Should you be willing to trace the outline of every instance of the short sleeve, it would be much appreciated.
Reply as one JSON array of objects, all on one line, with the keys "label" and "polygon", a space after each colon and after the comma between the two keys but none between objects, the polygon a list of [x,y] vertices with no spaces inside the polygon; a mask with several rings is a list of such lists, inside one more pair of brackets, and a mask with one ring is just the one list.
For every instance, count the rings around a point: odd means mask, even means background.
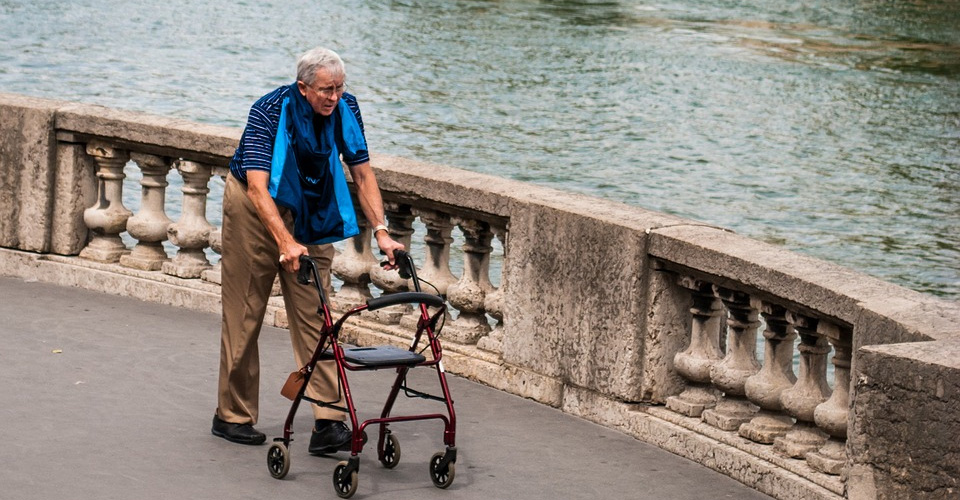
[{"label": "short sleeve", "polygon": [[345,139],[347,143],[342,153],[344,162],[349,166],[353,166],[368,162],[369,157],[362,117],[358,103],[353,95],[345,93],[342,98],[354,115],[359,126],[359,134],[351,139],[351,134],[346,134]]},{"label": "short sleeve", "polygon": [[255,106],[251,108],[246,127],[241,140],[244,151],[243,170],[270,170],[274,143],[276,134],[276,126],[264,110],[259,107]]}]

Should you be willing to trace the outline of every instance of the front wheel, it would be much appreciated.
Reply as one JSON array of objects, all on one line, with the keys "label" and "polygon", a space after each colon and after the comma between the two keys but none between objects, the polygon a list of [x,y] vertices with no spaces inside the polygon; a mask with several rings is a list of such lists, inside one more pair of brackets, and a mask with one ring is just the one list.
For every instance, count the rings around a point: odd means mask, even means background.
[{"label": "front wheel", "polygon": [[267,459],[267,463],[268,469],[272,477],[276,479],[281,479],[285,477],[289,471],[290,465],[290,458],[287,446],[282,442],[274,442],[268,450]]},{"label": "front wheel", "polygon": [[434,454],[429,463],[429,471],[432,482],[437,487],[443,489],[447,488],[453,482],[455,475],[455,462],[448,463],[445,467],[441,465],[444,455],[443,451]]},{"label": "front wheel", "polygon": [[348,461],[340,461],[336,467],[333,474],[333,482],[335,490],[338,496],[342,498],[350,498],[356,492],[358,485],[358,474],[355,469],[347,473],[348,467]]}]

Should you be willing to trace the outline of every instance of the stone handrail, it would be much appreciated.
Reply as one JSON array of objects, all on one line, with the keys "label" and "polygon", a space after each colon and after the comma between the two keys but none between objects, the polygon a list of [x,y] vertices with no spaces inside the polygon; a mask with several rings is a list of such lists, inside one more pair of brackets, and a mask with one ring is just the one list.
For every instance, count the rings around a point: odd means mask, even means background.
[{"label": "stone handrail", "polygon": [[[628,433],[731,476],[777,498],[946,498],[960,493],[960,411],[960,305],[932,298],[852,271],[697,222],[584,196],[395,157],[373,156],[392,236],[420,251],[421,275],[436,285],[456,311],[443,330],[449,370]],[[0,93],[0,274],[87,287],[200,310],[219,311],[218,271],[207,256],[219,250],[219,230],[206,220],[209,181],[225,174],[241,130],[73,103]],[[341,283],[332,300],[341,309],[377,293],[404,290],[409,284],[380,269],[371,248],[370,228],[361,220],[361,235],[343,244],[333,268]],[[388,308],[360,321],[347,332],[357,343],[406,341],[410,315],[402,308]],[[123,206],[126,170],[141,173],[138,213]],[[168,216],[170,189],[181,191],[177,221]],[[272,300],[273,324],[285,324],[279,296]],[[451,267],[455,246],[462,250],[459,277]],[[490,275],[491,261],[502,269],[498,287]],[[170,188],[166,179],[175,168],[182,185]],[[502,254],[494,252],[494,238],[502,243]]]}]

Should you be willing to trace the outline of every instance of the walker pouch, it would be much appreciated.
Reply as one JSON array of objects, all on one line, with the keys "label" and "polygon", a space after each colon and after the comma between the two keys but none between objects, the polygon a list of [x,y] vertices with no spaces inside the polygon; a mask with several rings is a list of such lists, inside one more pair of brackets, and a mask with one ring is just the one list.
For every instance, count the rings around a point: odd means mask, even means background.
[{"label": "walker pouch", "polygon": [[302,369],[297,371],[292,372],[282,387],[280,392],[282,396],[292,401],[295,400],[303,386],[305,377]]}]

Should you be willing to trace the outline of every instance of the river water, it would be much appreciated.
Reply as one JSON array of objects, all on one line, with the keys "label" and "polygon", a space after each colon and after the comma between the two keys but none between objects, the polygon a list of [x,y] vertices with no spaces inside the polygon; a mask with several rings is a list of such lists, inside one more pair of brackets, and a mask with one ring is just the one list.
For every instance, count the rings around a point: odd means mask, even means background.
[{"label": "river water", "polygon": [[93,103],[223,125],[242,126],[250,104],[262,94],[293,79],[295,59],[304,49],[323,44],[340,52],[348,66],[348,86],[359,97],[372,150],[588,194],[707,222],[951,300],[960,299],[960,7],[955,0],[870,0],[510,1],[254,1],[0,0],[0,91]]}]

